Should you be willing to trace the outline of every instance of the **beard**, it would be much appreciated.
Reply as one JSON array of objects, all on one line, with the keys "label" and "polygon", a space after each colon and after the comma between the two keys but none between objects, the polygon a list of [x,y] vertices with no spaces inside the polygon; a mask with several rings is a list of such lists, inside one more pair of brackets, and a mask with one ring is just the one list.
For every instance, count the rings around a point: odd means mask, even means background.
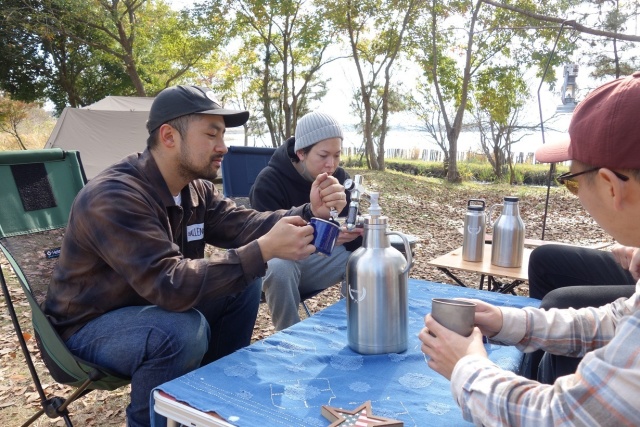
[{"label": "beard", "polygon": [[213,166],[213,161],[220,160],[224,157],[219,154],[212,154],[209,158],[209,163],[198,165],[195,161],[200,159],[192,159],[190,155],[190,151],[187,144],[183,143],[181,147],[180,158],[180,162],[178,168],[179,175],[189,181],[189,182],[198,179],[203,179],[213,181],[218,177],[218,169]]}]

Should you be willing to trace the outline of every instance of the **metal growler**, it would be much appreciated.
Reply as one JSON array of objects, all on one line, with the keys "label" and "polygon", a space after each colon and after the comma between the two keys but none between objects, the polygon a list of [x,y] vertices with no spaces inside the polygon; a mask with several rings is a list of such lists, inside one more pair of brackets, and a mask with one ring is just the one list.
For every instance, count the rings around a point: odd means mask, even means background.
[{"label": "metal growler", "polygon": [[[490,224],[493,228],[493,237],[491,259],[491,264],[503,267],[520,267],[522,264],[524,249],[525,226],[519,214],[518,197],[508,196],[504,198],[504,203],[494,205],[490,208],[489,215]],[[491,224],[491,213],[496,206],[502,206],[502,211],[500,216],[495,223]]]},{"label": "metal growler", "polygon": [[481,199],[469,199],[466,213],[464,221],[462,259],[466,261],[475,262],[481,262],[483,259],[485,236],[485,225],[486,221],[485,214],[485,201]]},{"label": "metal growler", "polygon": [[[387,217],[380,215],[380,209],[377,203],[378,193],[370,193],[371,206],[368,215],[364,217],[364,234],[363,245],[352,254],[348,261],[346,271],[347,323],[348,345],[355,351],[362,354],[396,353],[406,351],[408,343],[408,273],[413,263],[410,245],[405,235],[397,232],[387,231]],[[390,244],[389,235],[398,235],[404,242],[406,258]]]}]

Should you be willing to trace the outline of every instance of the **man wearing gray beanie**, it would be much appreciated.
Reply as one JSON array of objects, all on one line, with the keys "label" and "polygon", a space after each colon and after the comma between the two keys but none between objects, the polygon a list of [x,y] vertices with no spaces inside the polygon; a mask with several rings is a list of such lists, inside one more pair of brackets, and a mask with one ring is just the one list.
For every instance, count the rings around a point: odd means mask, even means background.
[{"label": "man wearing gray beanie", "polygon": [[[319,112],[311,112],[302,117],[297,124],[294,137],[289,138],[273,155],[267,167],[260,172],[250,192],[249,198],[252,208],[261,211],[268,211],[286,206],[297,206],[309,200],[311,184],[319,174],[325,172],[335,177],[342,185],[349,176],[347,172],[339,166],[343,133],[341,126],[336,119],[327,114]],[[282,330],[300,321],[298,310],[302,297],[318,292],[342,281],[346,270],[346,264],[351,253],[361,245],[361,230],[357,229],[352,232],[341,231],[330,258],[319,254],[314,254],[303,261],[293,261],[281,259],[273,259],[268,262],[267,272],[263,279],[263,290],[276,330]],[[347,192],[347,206],[339,216],[346,216],[351,194]]]}]

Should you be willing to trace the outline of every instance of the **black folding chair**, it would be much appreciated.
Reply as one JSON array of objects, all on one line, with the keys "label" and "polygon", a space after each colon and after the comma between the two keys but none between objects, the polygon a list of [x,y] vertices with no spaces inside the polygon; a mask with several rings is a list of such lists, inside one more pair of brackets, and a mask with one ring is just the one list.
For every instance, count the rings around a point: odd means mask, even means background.
[{"label": "black folding chair", "polygon": [[28,301],[32,316],[31,324],[40,354],[51,376],[59,383],[77,388],[67,397],[47,396],[44,391],[20,325],[4,273],[0,271],[0,283],[17,337],[43,408],[22,425],[28,426],[44,414],[51,418],[63,417],[67,426],[72,426],[67,406],[93,389],[112,390],[128,384],[130,380],[75,357],[68,349],[40,307],[46,295],[51,275],[59,254],[62,239],[73,200],[86,181],[78,152],[58,149],[10,151],[0,152],[0,248],[8,261]]}]

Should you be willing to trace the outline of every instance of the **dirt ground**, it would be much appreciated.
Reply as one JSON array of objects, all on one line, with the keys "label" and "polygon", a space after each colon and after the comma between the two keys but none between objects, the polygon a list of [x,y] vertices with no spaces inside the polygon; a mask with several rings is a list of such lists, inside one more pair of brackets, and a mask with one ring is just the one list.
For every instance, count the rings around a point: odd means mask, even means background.
[{"label": "dirt ground", "polygon": [[[526,238],[541,239],[546,192],[546,188],[534,188],[519,186],[468,184],[453,186],[435,180],[392,172],[363,171],[349,170],[352,176],[357,173],[363,175],[365,188],[369,191],[379,191],[383,214],[389,217],[390,229],[415,236],[419,239],[415,252],[415,263],[409,277],[444,283],[452,283],[445,274],[427,264],[429,260],[461,246],[463,237],[457,230],[462,227],[468,198],[484,198],[488,206],[501,202],[503,196],[514,195],[520,197],[520,212],[526,227]],[[3,297],[0,301],[0,426],[19,426],[38,410],[37,397],[11,324]],[[588,246],[612,241],[583,210],[577,198],[561,188],[551,188],[546,225],[545,239]],[[76,426],[125,426],[125,409],[128,403],[129,386],[112,392],[94,391],[69,407]],[[51,394],[66,395],[70,389],[55,383],[46,372],[33,338],[29,342],[29,349],[36,358],[38,371],[46,392]],[[339,289],[335,285],[306,302],[310,310],[316,312],[334,303],[339,297]],[[275,332],[265,303],[261,305],[253,336],[254,341],[262,339]],[[17,304],[24,334],[29,338],[33,333],[27,301],[20,295]],[[2,257],[2,269],[13,293],[19,293],[14,276]],[[64,421],[41,417],[35,426],[64,426]],[[473,274],[459,274],[466,284],[478,283],[480,278]],[[519,294],[528,295],[527,283],[516,288]]]}]

